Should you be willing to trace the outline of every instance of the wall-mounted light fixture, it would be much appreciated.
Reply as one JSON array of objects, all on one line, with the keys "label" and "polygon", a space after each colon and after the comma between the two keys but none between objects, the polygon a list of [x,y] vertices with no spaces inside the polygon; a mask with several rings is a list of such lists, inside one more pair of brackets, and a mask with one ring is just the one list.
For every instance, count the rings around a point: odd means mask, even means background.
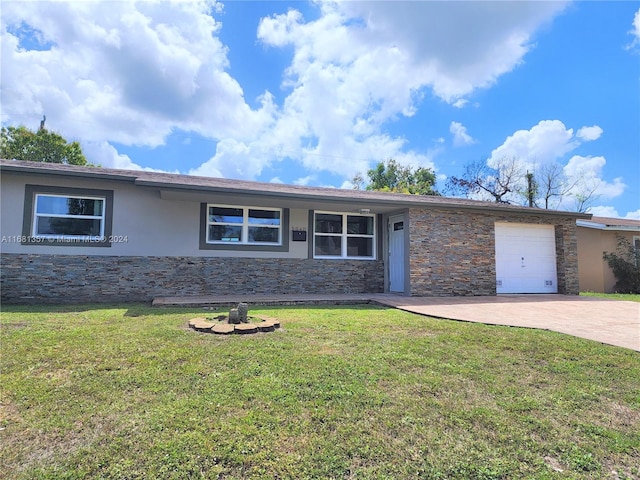
[{"label": "wall-mounted light fixture", "polygon": [[371,210],[368,208],[363,208],[359,209],[359,211],[361,214],[369,214]]}]

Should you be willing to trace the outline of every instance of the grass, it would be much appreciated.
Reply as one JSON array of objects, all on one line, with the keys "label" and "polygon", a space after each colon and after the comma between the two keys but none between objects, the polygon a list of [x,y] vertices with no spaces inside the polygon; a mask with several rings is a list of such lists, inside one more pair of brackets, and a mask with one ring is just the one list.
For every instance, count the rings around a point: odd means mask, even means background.
[{"label": "grass", "polygon": [[581,292],[580,295],[583,296],[603,298],[628,301],[640,302],[640,294],[632,294],[610,293],[584,292]]},{"label": "grass", "polygon": [[551,332],[446,321],[374,306],[252,309],[250,313],[280,318],[283,327],[274,333],[226,337],[194,332],[186,327],[189,319],[203,314],[201,309],[153,309],[140,305],[65,307],[5,307],[1,319],[0,477],[13,479],[148,478],[179,479],[315,479],[340,478],[529,479],[640,478],[640,355],[636,352]]}]

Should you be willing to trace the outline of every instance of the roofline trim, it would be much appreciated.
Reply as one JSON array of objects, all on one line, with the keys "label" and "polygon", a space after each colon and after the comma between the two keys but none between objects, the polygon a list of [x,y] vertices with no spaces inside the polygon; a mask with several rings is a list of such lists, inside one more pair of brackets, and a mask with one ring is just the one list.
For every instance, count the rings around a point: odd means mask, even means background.
[{"label": "roofline trim", "polygon": [[229,193],[267,197],[286,198],[315,201],[346,202],[352,201],[365,202],[375,205],[393,206],[415,208],[433,208],[467,210],[485,212],[489,211],[502,213],[506,211],[516,213],[550,215],[579,218],[591,219],[591,214],[543,209],[536,209],[506,204],[494,204],[489,202],[476,205],[471,205],[455,202],[447,203],[427,202],[429,201],[417,202],[415,197],[427,200],[429,196],[408,195],[406,200],[395,198],[386,199],[374,198],[366,198],[366,196],[355,196],[351,197],[336,195],[325,195],[291,192],[267,192],[244,188],[222,187],[216,187],[201,185],[183,185],[138,179],[134,182],[138,186],[156,188],[163,190],[199,191],[213,193]]},{"label": "roofline trim", "polygon": [[[413,208],[433,208],[488,212],[535,214],[547,216],[572,217],[578,219],[591,219],[591,214],[543,209],[476,201],[468,199],[450,198],[445,197],[406,195],[407,198],[399,198],[401,194],[389,194],[391,198],[381,198],[368,191],[358,192],[349,190],[322,188],[323,193],[317,193],[320,188],[310,187],[307,192],[304,187],[283,185],[291,191],[278,191],[274,189],[263,190],[244,186],[236,187],[232,185],[180,184],[174,180],[179,174],[166,174],[153,172],[154,175],[169,175],[174,181],[164,181],[156,179],[144,179],[145,171],[122,170],[97,167],[91,167],[21,162],[2,159],[0,163],[0,170],[29,174],[42,174],[128,182],[141,187],[199,192],[222,193],[230,193],[287,199],[292,198],[311,201],[344,202],[367,202],[373,205],[406,207]],[[244,185],[255,184],[260,186],[259,182],[240,181]],[[216,179],[222,181],[232,181],[232,179]],[[192,179],[200,177],[187,176]]]},{"label": "roofline trim", "polygon": [[91,168],[102,169],[95,172],[86,171],[62,170],[51,169],[39,167],[40,163],[34,162],[34,166],[27,166],[22,163],[14,165],[4,162],[0,164],[0,170],[4,170],[12,172],[24,173],[47,174],[66,176],[79,177],[114,180],[134,182],[137,177],[134,171],[118,170],[113,169],[114,173],[109,172],[110,169],[103,169],[101,167],[84,167]]},{"label": "roofline trim", "polygon": [[640,226],[613,225],[609,225],[600,223],[596,223],[586,220],[577,220],[577,226],[581,227],[594,229],[606,231],[612,231],[635,232],[640,232]]}]

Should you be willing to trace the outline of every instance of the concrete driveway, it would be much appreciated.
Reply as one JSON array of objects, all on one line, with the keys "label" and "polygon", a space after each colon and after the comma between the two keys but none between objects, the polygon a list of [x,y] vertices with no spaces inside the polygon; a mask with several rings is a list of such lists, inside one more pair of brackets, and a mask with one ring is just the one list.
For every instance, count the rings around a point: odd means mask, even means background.
[{"label": "concrete driveway", "polygon": [[640,351],[640,303],[589,297],[554,295],[505,295],[486,297],[405,297],[385,294],[373,296],[376,302],[411,312],[435,317],[488,324],[544,329],[593,340],[607,344]]}]

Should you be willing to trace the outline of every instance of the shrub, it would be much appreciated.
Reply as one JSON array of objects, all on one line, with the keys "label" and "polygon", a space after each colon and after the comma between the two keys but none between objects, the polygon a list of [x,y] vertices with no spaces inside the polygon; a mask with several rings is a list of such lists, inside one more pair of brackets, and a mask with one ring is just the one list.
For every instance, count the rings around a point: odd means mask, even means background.
[{"label": "shrub", "polygon": [[627,239],[620,236],[618,239],[616,253],[604,252],[603,258],[611,268],[617,280],[615,287],[616,291],[620,293],[640,293],[640,251]]}]

